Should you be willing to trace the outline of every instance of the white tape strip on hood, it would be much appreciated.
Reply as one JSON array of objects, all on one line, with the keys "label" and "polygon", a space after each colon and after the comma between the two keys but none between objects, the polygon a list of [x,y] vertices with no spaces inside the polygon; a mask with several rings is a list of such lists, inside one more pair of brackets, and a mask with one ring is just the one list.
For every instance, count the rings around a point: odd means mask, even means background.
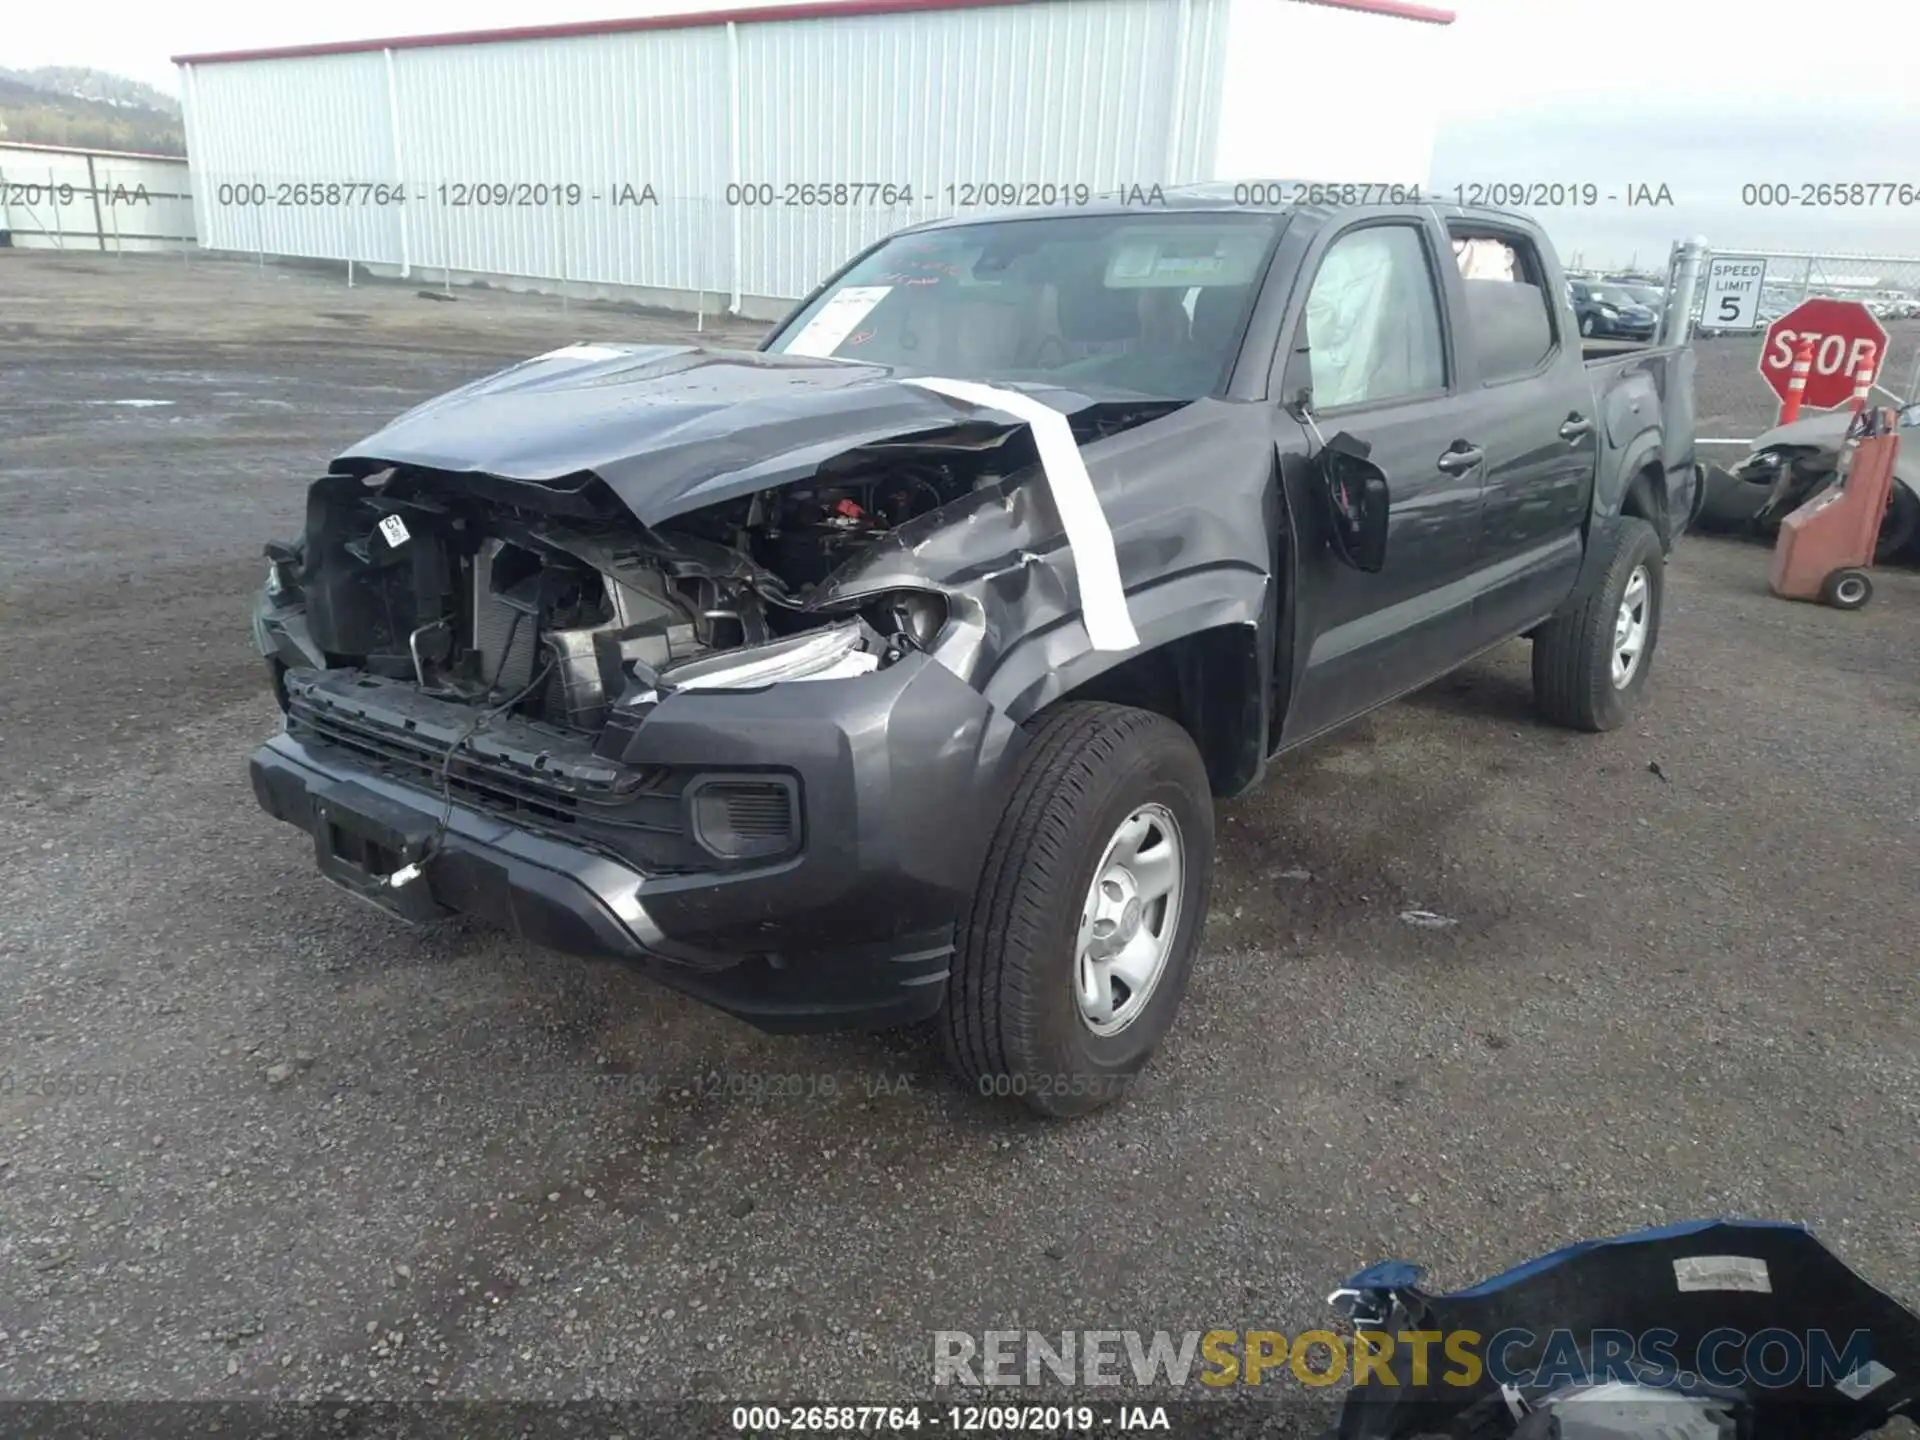
[{"label": "white tape strip on hood", "polygon": [[1031,427],[1051,494],[1060,515],[1077,574],[1083,620],[1094,649],[1106,651],[1128,651],[1140,645],[1121,580],[1112,533],[1066,416],[1030,396],[980,383],[935,377],[901,377],[901,383],[917,386],[976,407],[1001,411],[1025,422]]}]

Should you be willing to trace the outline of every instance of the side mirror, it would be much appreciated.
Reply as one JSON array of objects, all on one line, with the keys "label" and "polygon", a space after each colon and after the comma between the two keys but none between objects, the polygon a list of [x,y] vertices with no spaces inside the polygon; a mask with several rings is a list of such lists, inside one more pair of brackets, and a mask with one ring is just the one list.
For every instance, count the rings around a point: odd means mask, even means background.
[{"label": "side mirror", "polygon": [[1328,440],[1313,461],[1317,485],[1326,500],[1335,554],[1342,562],[1364,572],[1376,573],[1383,569],[1388,533],[1390,491],[1384,472],[1367,458],[1371,447],[1343,430]]}]

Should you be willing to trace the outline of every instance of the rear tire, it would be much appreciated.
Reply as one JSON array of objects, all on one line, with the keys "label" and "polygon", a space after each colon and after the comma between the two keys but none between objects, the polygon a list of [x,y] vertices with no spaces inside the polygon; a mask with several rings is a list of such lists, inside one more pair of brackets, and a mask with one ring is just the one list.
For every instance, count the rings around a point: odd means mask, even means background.
[{"label": "rear tire", "polygon": [[[1184,728],[1156,713],[1113,704],[1070,702],[1051,709],[1034,723],[1011,798],[995,831],[971,909],[962,923],[940,1023],[950,1064],[980,1094],[1013,1097],[1050,1119],[1082,1115],[1122,1097],[1170,1028],[1188,979],[1210,896],[1214,842],[1212,797],[1204,762]],[[1151,935],[1157,916],[1165,942],[1135,997],[1124,984],[1104,991],[1113,1006],[1103,1034],[1081,998],[1096,877],[1106,880],[1122,830],[1148,815],[1140,869],[1146,876],[1161,843],[1172,845],[1173,877],[1165,897],[1127,910],[1126,939]]]},{"label": "rear tire", "polygon": [[[1629,716],[1646,681],[1657,643],[1664,596],[1664,559],[1658,534],[1647,520],[1629,516],[1620,518],[1610,537],[1612,552],[1598,586],[1574,608],[1553,618],[1540,628],[1533,641],[1532,674],[1537,708],[1551,723],[1596,733],[1618,728]],[[1622,664],[1625,647],[1635,639],[1635,625],[1639,628],[1630,666]],[[1644,597],[1636,612],[1635,593]]]},{"label": "rear tire", "polygon": [[1844,610],[1857,610],[1865,607],[1871,600],[1873,589],[1870,577],[1864,570],[1845,566],[1829,574],[1822,584],[1821,599],[1827,605]]}]

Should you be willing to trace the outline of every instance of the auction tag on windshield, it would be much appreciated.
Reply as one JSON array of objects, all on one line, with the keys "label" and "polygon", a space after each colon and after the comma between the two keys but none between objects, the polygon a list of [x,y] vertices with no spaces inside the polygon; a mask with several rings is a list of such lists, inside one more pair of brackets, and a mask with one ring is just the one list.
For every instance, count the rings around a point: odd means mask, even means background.
[{"label": "auction tag on windshield", "polygon": [[1733,1291],[1751,1293],[1772,1293],[1767,1264],[1761,1259],[1735,1256],[1696,1256],[1676,1259],[1673,1263],[1677,1289],[1683,1292],[1716,1291]]},{"label": "auction tag on windshield", "polygon": [[829,299],[782,353],[810,357],[829,357],[855,328],[892,290],[891,285],[844,288]]},{"label": "auction tag on windshield", "polygon": [[378,527],[390,548],[397,549],[409,540],[410,534],[401,517],[396,514],[387,516],[380,520]]}]

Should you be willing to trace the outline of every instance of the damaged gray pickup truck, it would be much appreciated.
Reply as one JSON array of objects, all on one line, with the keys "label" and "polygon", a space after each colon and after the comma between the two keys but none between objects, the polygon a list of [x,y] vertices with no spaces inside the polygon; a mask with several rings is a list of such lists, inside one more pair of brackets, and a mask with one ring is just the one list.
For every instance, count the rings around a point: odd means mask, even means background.
[{"label": "damaged gray pickup truck", "polygon": [[1442,207],[1247,210],[1195,192],[1150,209],[1118,204],[929,223],[870,247],[801,304],[755,352],[579,343],[422,404],[340,456],[309,489],[303,536],[274,546],[254,626],[286,719],[250,764],[259,803],[311,835],[320,870],[341,885],[411,920],[471,913],[561,950],[611,957],[767,1030],[932,1022],[968,1083],[1059,1116],[1120,1096],[1171,1026],[1201,939],[1215,858],[1214,799],[1246,791],[1274,757],[1515,637],[1530,636],[1538,703],[1551,720],[1595,732],[1621,724],[1645,682],[1659,632],[1665,560],[1695,507],[1690,351],[1679,345],[1584,355],[1557,261],[1539,229],[1510,214]]}]

